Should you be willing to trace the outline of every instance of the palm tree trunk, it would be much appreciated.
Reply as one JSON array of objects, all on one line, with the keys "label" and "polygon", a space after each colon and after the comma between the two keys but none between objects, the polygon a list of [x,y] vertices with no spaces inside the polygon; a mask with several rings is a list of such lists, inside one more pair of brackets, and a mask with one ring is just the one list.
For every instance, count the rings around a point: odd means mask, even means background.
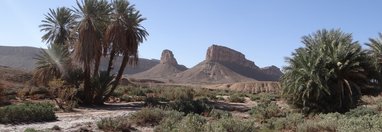
[{"label": "palm tree trunk", "polygon": [[129,56],[128,55],[124,55],[123,58],[120,68],[111,89],[110,89],[109,93],[106,94],[103,100],[105,100],[109,98],[113,92],[117,87],[119,85],[120,79],[121,79],[124,72],[125,67],[126,67],[129,60]]},{"label": "palm tree trunk", "polygon": [[93,100],[92,96],[93,96],[91,85],[90,78],[90,66],[88,64],[84,63],[84,96],[85,94],[84,102],[82,102],[86,105],[90,105],[92,102],[92,98]]},{"label": "palm tree trunk", "polygon": [[99,72],[99,68],[101,59],[101,54],[100,54],[96,56],[95,61],[94,69],[93,76],[98,76]]},{"label": "palm tree trunk", "polygon": [[110,56],[108,65],[107,70],[108,75],[110,75],[111,70],[112,70],[114,58],[115,56],[115,50],[113,47],[110,53]]}]

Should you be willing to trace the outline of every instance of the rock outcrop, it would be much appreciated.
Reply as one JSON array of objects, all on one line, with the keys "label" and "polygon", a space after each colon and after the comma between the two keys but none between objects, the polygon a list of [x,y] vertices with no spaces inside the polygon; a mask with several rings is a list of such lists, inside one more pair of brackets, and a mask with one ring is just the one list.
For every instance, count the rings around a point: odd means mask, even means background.
[{"label": "rock outcrop", "polygon": [[206,56],[206,61],[213,61],[225,63],[233,63],[246,67],[250,68],[254,68],[254,69],[258,68],[253,61],[247,60],[245,57],[245,55],[239,52],[234,50],[227,47],[217,45],[213,45],[208,48]]},{"label": "rock outcrop", "polygon": [[275,71],[273,66],[269,71],[267,70],[263,71],[252,61],[246,59],[244,54],[232,49],[222,46],[217,45],[213,45],[208,48],[205,60],[192,68],[181,73],[177,74],[174,80],[184,83],[233,83],[237,82],[258,80],[259,81],[279,81],[280,75],[276,72],[272,72]]},{"label": "rock outcrop", "polygon": [[150,69],[146,71],[129,76],[129,78],[140,79],[150,79],[157,80],[165,82],[168,82],[173,79],[172,78],[176,76],[176,74],[186,70],[188,68],[183,65],[179,65],[176,60],[172,52],[172,51],[165,49],[162,53],[160,63],[156,65]]},{"label": "rock outcrop", "polygon": [[280,69],[280,68],[277,67],[272,65],[272,66],[261,68],[261,71],[266,74],[274,76],[278,76],[279,77],[283,75],[283,74]]},{"label": "rock outcrop", "polygon": [[173,51],[171,51],[167,49],[166,49],[162,52],[161,57],[160,63],[163,64],[167,63],[173,65],[178,65],[177,61],[174,56],[172,52]]}]

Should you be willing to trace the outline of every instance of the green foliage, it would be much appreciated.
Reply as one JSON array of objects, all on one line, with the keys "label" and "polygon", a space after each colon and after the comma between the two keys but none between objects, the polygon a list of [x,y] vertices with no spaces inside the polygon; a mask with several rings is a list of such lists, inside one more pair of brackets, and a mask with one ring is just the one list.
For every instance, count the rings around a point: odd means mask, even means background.
[{"label": "green foliage", "polygon": [[246,121],[247,120],[242,120],[230,118],[222,118],[218,120],[211,123],[209,123],[206,125],[205,126],[206,132],[253,132],[258,130],[259,129],[255,126],[255,122],[250,120]]},{"label": "green foliage", "polygon": [[277,117],[282,116],[283,113],[282,112],[278,106],[275,102],[270,102],[272,103],[260,103],[256,106],[252,108],[249,112],[249,113],[261,122],[263,122],[267,120],[265,119],[269,119],[273,117]]},{"label": "green foliage", "polygon": [[352,35],[343,32],[339,30],[331,30],[329,31],[324,29],[318,31],[312,35],[304,36],[302,42],[305,47],[297,49],[292,55],[292,58],[287,58],[288,66],[284,69],[285,73],[280,81],[283,88],[283,95],[288,101],[288,102],[307,113],[324,112],[345,112],[352,108],[356,107],[364,89],[370,88],[373,79],[376,79],[375,72],[371,59],[366,52],[362,50],[360,44],[352,39]]},{"label": "green foliage", "polygon": [[127,116],[119,116],[117,117],[112,117],[114,118],[109,117],[107,118],[103,118],[99,121],[97,123],[98,128],[104,131],[111,131],[109,132],[116,131],[130,131],[135,129],[130,125],[133,125],[129,121]]},{"label": "green foliage", "polygon": [[177,128],[176,124],[180,122],[183,119],[184,113],[176,111],[166,111],[166,115],[164,119],[160,122],[158,126],[155,127],[154,131],[157,132],[167,132],[175,130],[176,126]]},{"label": "green foliage", "polygon": [[57,119],[54,112],[54,107],[52,104],[46,103],[23,103],[25,104],[13,105],[12,105],[0,108],[0,123],[5,124],[10,124],[27,123],[38,122],[53,121]]},{"label": "green foliage", "polygon": [[266,124],[264,124],[260,127],[262,127],[262,130],[276,130],[280,131],[283,130],[296,131],[297,129],[297,125],[303,123],[304,121],[304,117],[302,114],[298,113],[290,113],[285,117],[275,118],[271,118],[266,121]]},{"label": "green foliage", "polygon": [[239,103],[244,103],[245,102],[245,98],[237,94],[233,94],[235,95],[231,95],[228,99],[230,102]]},{"label": "green foliage", "polygon": [[182,112],[187,113],[185,114],[192,113],[201,114],[205,112],[209,112],[212,109],[210,105],[208,103],[210,102],[206,99],[200,99],[196,100],[177,100],[173,102],[170,102],[167,106],[168,108]]},{"label": "green foliage", "polygon": [[203,117],[197,114],[189,114],[181,120],[179,124],[177,124],[175,130],[181,132],[200,132],[204,131],[204,126],[207,122],[207,120]]},{"label": "green foliage", "polygon": [[104,104],[102,103],[106,100],[108,100],[104,98],[108,91],[110,91],[110,88],[113,82],[113,79],[115,79],[114,75],[110,75],[105,71],[101,71],[98,76],[93,76],[91,79],[91,85],[93,89],[94,95],[94,99],[93,99],[96,104]]},{"label": "green foliage", "polygon": [[33,128],[27,128],[23,131],[26,132],[42,132]]},{"label": "green foliage", "polygon": [[229,118],[233,117],[232,116],[232,114],[230,112],[222,110],[216,109],[212,109],[208,115],[208,117],[210,117],[214,119]]},{"label": "green foliage", "polygon": [[154,126],[158,125],[160,121],[164,118],[166,114],[164,113],[166,112],[161,109],[157,108],[144,108],[132,114],[131,115],[129,118],[130,122],[135,124],[139,126]]},{"label": "green foliage", "polygon": [[356,117],[367,116],[371,116],[379,114],[377,113],[379,112],[374,109],[369,108],[365,107],[358,107],[354,109],[352,109],[348,112],[345,113],[345,116],[350,117]]},{"label": "green foliage", "polygon": [[66,71],[65,71],[71,63],[70,54],[66,46],[57,44],[53,44],[49,46],[47,50],[43,49],[41,49],[40,53],[33,59],[37,59],[35,71],[33,75],[33,81],[37,84],[45,85],[46,86],[50,80],[55,79],[61,78],[62,76]]}]

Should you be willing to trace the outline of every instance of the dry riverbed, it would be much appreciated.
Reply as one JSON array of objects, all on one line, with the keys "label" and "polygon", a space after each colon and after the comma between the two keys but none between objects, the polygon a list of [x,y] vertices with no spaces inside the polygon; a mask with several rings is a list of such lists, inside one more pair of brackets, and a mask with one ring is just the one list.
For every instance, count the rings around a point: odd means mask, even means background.
[{"label": "dry riverbed", "polygon": [[140,103],[120,103],[116,104],[108,104],[105,106],[99,107],[85,108],[75,109],[75,112],[65,113],[56,113],[58,120],[53,122],[35,123],[30,124],[10,125],[6,125],[0,124],[0,132],[13,132],[17,131],[17,132],[21,131],[21,132],[28,128],[33,128],[37,130],[45,130],[50,129],[56,126],[60,127],[61,131],[101,131],[96,127],[96,122],[103,118],[108,117],[114,117],[123,115],[127,115],[140,109]]}]

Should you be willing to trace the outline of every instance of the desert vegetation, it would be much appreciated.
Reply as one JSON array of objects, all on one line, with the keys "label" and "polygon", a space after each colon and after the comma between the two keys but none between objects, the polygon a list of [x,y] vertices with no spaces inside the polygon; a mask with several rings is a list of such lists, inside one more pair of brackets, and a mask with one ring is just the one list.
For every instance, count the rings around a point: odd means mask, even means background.
[{"label": "desert vegetation", "polygon": [[[170,131],[193,132],[221,132],[276,131],[299,131],[303,132],[330,131],[382,131],[382,98],[381,94],[382,82],[382,33],[376,38],[370,38],[364,49],[358,41],[354,40],[351,33],[346,33],[339,29],[323,29],[302,37],[302,47],[298,48],[286,59],[287,65],[279,82],[251,83],[254,79],[252,73],[266,74],[240,53],[241,58],[248,66],[237,65],[234,61],[229,63],[232,67],[228,67],[211,56],[210,61],[205,61],[192,70],[181,74],[169,74],[168,76],[181,75],[185,78],[196,80],[200,76],[204,85],[173,83],[179,80],[164,81],[122,78],[126,66],[138,64],[138,46],[147,39],[148,33],[141,24],[146,20],[135,6],[126,0],[80,0],[73,8],[63,7],[49,10],[39,27],[44,34],[41,39],[48,44],[48,49],[41,49],[40,53],[36,55],[37,65],[32,76],[19,76],[18,78],[0,79],[0,124],[5,127],[9,124],[17,126],[42,122],[53,122],[69,116],[64,114],[75,114],[80,116],[92,110],[105,110],[93,112],[98,115],[107,114],[115,114],[109,117],[98,118],[92,117],[91,121],[84,123],[91,128],[79,128],[79,131],[147,131],[166,132]],[[206,68],[217,69],[214,73],[207,70],[208,75],[219,76],[219,83],[226,81],[231,83],[214,84],[216,89],[203,87],[211,79],[206,74]],[[171,51],[164,52],[170,57],[166,62],[162,62],[156,69],[171,67],[171,63],[178,65]],[[41,131],[76,131],[68,128],[63,129],[57,124]],[[115,61],[118,56],[123,57],[117,73],[112,72]],[[100,69],[100,62],[103,55],[107,60],[107,67],[104,71]],[[222,53],[232,51],[228,48],[214,45],[209,51],[210,55],[213,49],[224,49]],[[11,81],[24,82],[16,88],[9,88]],[[22,127],[26,131],[40,131],[40,129]],[[232,88],[236,89],[219,89],[220,85]],[[188,68],[182,67],[176,71],[180,73]],[[128,111],[128,114],[118,115],[121,111]],[[122,79],[126,80],[125,85],[119,85]],[[238,78],[242,84],[233,84]],[[154,73],[159,73],[154,70],[143,74]],[[271,67],[265,71],[272,72]],[[236,60],[230,57],[229,61]],[[253,67],[258,70],[251,71]],[[252,86],[257,88],[247,88]]]}]

